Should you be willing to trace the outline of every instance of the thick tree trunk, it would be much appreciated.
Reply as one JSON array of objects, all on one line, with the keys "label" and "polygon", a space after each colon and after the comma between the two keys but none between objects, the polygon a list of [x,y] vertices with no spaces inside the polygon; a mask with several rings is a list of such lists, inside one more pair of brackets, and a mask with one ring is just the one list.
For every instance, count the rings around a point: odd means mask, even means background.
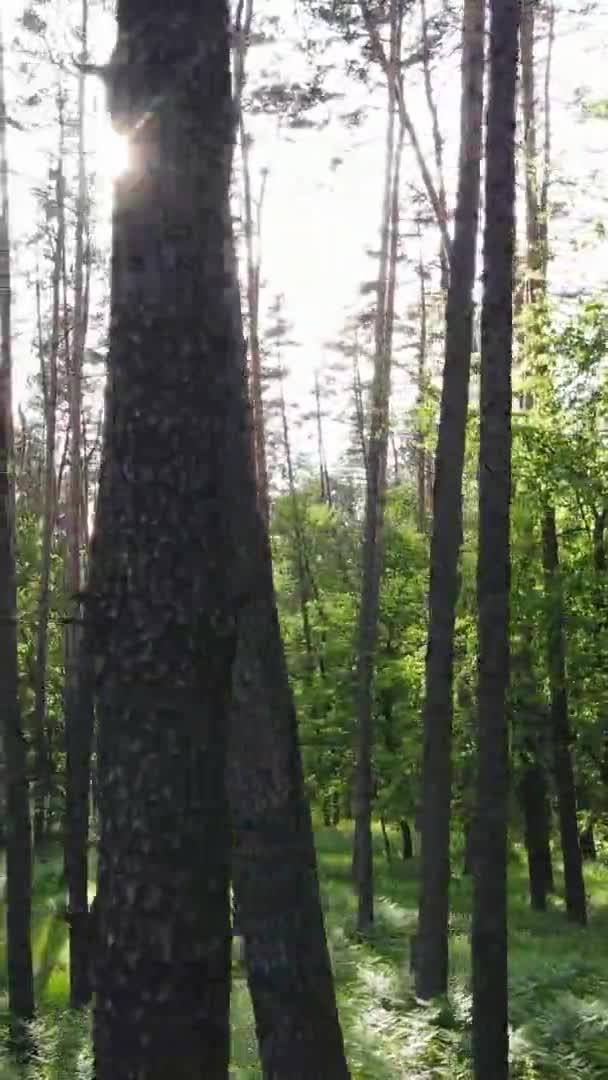
[{"label": "thick tree trunk", "polygon": [[509,634],[511,451],[512,300],[515,211],[515,179],[514,146],[519,14],[519,0],[491,0],[489,99],[487,118],[483,304],[482,313],[479,478],[479,542],[477,579],[479,648],[477,792],[473,860],[474,879],[472,931],[473,1035],[474,1073],[476,1080],[508,1080],[507,889],[507,841],[509,750],[508,713],[506,699],[509,681]]},{"label": "thick tree trunk", "polygon": [[549,603],[547,645],[551,706],[554,775],[557,794],[560,834],[564,866],[567,916],[570,920],[585,925],[587,921],[586,900],[577,819],[576,793],[571,746],[573,739],[570,729],[566,674],[566,648],[563,603],[559,567],[559,553],[555,514],[553,508],[548,508],[543,516],[542,529],[543,562],[546,594]]},{"label": "thick tree trunk", "polygon": [[446,993],[448,968],[449,848],[451,785],[451,738],[453,707],[453,647],[455,612],[458,593],[458,562],[462,536],[462,490],[472,337],[473,291],[479,208],[484,44],[484,0],[466,0],[463,26],[461,140],[455,227],[447,301],[445,358],[438,443],[436,452],[429,596],[429,623],[425,675],[421,874],[418,938],[419,960],[416,970],[416,991],[422,999]]},{"label": "thick tree trunk", "polygon": [[225,517],[224,456],[232,414],[229,369],[235,347],[227,198],[233,126],[226,3],[207,5],[178,0],[169,15],[161,0],[120,0],[118,11],[119,40],[137,40],[133,63],[116,73],[113,121],[131,132],[132,167],[115,185],[109,401],[99,508],[100,521],[91,556],[90,634],[95,648],[99,725],[98,758],[99,810],[98,931],[94,1036],[97,1080],[192,1080],[228,1077],[230,925],[229,910],[229,839],[225,781],[231,674],[236,646],[232,593],[231,538]]},{"label": "thick tree trunk", "polygon": [[31,910],[31,839],[25,745],[21,723],[18,687],[17,642],[17,601],[15,555],[15,508],[12,385],[10,244],[7,139],[7,115],[4,82],[4,41],[0,17],[0,716],[2,724],[2,740],[6,773],[6,943],[9,1009],[17,1021],[29,1020],[33,1016],[34,1002],[30,930]]}]

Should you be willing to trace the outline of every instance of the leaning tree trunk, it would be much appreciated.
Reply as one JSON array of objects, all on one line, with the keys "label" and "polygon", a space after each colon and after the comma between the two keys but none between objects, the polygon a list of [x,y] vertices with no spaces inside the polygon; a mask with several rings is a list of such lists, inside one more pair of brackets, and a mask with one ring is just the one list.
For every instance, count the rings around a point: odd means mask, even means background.
[{"label": "leaning tree trunk", "polygon": [[282,645],[273,582],[269,537],[257,498],[236,260],[233,256],[231,271],[234,347],[226,370],[231,386],[231,408],[222,432],[223,492],[229,516],[233,561],[231,579],[238,623],[237,648],[233,673],[230,738],[228,758],[228,793],[233,834],[232,871],[249,988],[253,1006],[263,1077],[279,1080],[347,1080],[349,1075],[339,1023],[321,906],[311,820],[305,794],[297,724]]},{"label": "leaning tree trunk", "polygon": [[0,711],[6,778],[6,941],[9,1008],[17,1021],[30,1020],[34,1012],[34,1001],[30,931],[31,909],[31,839],[25,745],[20,712],[17,657],[17,599],[15,553],[15,509],[12,390],[10,242],[7,141],[7,114],[4,84],[4,45],[0,20]]},{"label": "leaning tree trunk", "polygon": [[473,863],[474,882],[472,931],[473,1059],[475,1080],[508,1080],[507,893],[507,843],[509,744],[507,696],[509,677],[509,633],[511,454],[511,380],[513,323],[512,314],[515,196],[514,132],[518,45],[519,0],[491,0],[489,99],[487,119],[483,305],[482,316],[479,474],[479,542],[477,580],[479,649],[477,790]]},{"label": "leaning tree trunk", "polygon": [[[233,410],[225,432],[224,478],[231,516],[236,560],[232,579],[239,607],[237,652],[234,671],[228,785],[234,840],[232,872],[239,911],[249,989],[252,999],[263,1076],[269,1080],[346,1080],[349,1074],[345,1059],[322,916],[310,813],[306,802],[296,720],[281,639],[273,584],[269,538],[256,502],[254,469],[248,430],[245,366],[241,361],[240,372],[235,364]],[[235,307],[238,311],[238,294],[235,288]]]},{"label": "leaning tree trunk", "polygon": [[91,553],[90,617],[97,675],[99,824],[98,923],[94,1036],[97,1080],[227,1078],[229,1054],[229,841],[225,777],[232,669],[236,647],[229,534],[224,479],[227,429],[233,419],[230,370],[235,347],[227,198],[233,133],[227,5],[176,0],[169,15],[161,0],[120,0],[118,12],[119,43],[136,39],[137,51],[124,66],[117,64],[111,95],[114,126],[131,134],[132,167],[115,185],[110,383],[98,534]]},{"label": "leaning tree trunk", "polygon": [[466,0],[463,28],[461,126],[461,140],[455,226],[447,300],[445,359],[435,471],[429,600],[429,623],[425,675],[421,864],[421,885],[416,957],[416,987],[418,995],[427,999],[446,992],[448,969],[449,861],[451,781],[451,740],[453,709],[453,660],[455,612],[458,593],[458,562],[462,536],[462,484],[468,404],[470,360],[472,345],[473,292],[479,208],[484,44],[484,0]]}]

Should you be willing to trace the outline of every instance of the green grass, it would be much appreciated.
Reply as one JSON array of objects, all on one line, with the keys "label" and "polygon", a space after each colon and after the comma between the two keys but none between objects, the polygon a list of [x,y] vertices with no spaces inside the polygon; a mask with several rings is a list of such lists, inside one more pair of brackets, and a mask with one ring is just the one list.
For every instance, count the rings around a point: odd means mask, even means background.
[{"label": "green grass", "polygon": [[[355,901],[350,882],[350,833],[345,829],[317,829],[323,899],[342,1022],[354,1080],[468,1080],[471,999],[469,985],[470,881],[455,875],[451,890],[450,989],[448,1000],[425,1005],[417,1002],[409,972],[409,937],[415,930],[417,902],[417,860],[387,866],[380,837],[376,836],[376,925],[370,940],[360,943],[354,932]],[[532,913],[528,907],[525,863],[516,850],[509,867],[509,941],[512,1075],[515,1080],[595,1080],[608,1077],[608,868],[599,864],[586,867],[591,922],[586,931],[568,924],[559,890],[547,914]],[[36,1058],[26,1070],[19,1070],[0,1050],[0,1080],[87,1080],[90,1075],[89,1016],[75,1016],[66,1009],[68,973],[66,926],[58,913],[63,900],[58,855],[36,863],[33,940],[39,1017],[33,1029]],[[232,1004],[233,1040],[232,1076],[241,1080],[260,1078],[251,1010],[244,980],[236,974]],[[0,938],[0,1025],[6,1031],[6,999],[4,943]]]}]

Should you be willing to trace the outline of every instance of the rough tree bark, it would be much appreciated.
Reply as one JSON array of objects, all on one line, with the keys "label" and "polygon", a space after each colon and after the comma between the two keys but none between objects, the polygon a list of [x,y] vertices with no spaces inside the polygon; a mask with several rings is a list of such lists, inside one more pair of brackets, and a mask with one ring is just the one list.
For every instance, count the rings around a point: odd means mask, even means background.
[{"label": "rough tree bark", "polygon": [[473,864],[472,971],[473,999],[473,1059],[475,1080],[508,1080],[507,894],[507,841],[509,750],[507,695],[509,680],[509,634],[511,451],[511,380],[513,325],[512,310],[515,209],[515,175],[514,148],[519,16],[519,0],[490,0],[491,21],[490,32],[489,100],[487,116],[483,302],[482,311],[479,477],[479,541],[477,579],[479,643],[478,681],[478,757]]},{"label": "rough tree bark", "polygon": [[0,711],[6,778],[6,936],[9,1008],[17,1022],[31,1019],[34,1012],[34,998],[30,931],[31,909],[31,829],[29,812],[25,746],[21,720],[18,686],[17,645],[17,602],[15,552],[15,508],[12,385],[10,244],[7,133],[7,111],[4,80],[4,40],[0,18]]},{"label": "rough tree bark", "polygon": [[462,491],[472,338],[473,292],[479,208],[484,51],[484,0],[466,0],[462,36],[462,80],[460,160],[455,222],[446,310],[445,358],[438,440],[436,452],[429,596],[429,625],[425,672],[425,683],[421,861],[421,878],[416,973],[417,995],[427,999],[446,992],[448,971],[449,847],[451,784],[451,740],[453,705],[453,648],[455,613],[459,585],[458,562],[462,536]]},{"label": "rough tree bark", "polygon": [[98,758],[99,825],[98,926],[94,1036],[97,1080],[226,1078],[229,1054],[229,839],[225,779],[231,673],[236,647],[228,527],[224,513],[223,456],[231,414],[229,365],[235,345],[227,195],[232,152],[233,124],[227,3],[200,6],[197,0],[176,0],[169,16],[162,0],[119,0],[118,41],[130,45],[130,62],[116,68],[111,96],[114,126],[131,134],[132,168],[115,184],[109,410],[106,422],[99,530],[92,543],[88,623],[94,643],[99,725]]}]

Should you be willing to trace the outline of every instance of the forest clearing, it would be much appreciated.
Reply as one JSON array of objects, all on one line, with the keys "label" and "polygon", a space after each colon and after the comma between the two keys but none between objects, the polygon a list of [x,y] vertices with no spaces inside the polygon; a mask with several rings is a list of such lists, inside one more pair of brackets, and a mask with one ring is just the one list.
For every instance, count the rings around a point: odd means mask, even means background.
[{"label": "forest clearing", "polygon": [[0,1077],[29,1080],[544,1080],[608,1079],[608,323],[605,51],[608,9],[598,0],[72,0],[15,0],[0,12]]}]

